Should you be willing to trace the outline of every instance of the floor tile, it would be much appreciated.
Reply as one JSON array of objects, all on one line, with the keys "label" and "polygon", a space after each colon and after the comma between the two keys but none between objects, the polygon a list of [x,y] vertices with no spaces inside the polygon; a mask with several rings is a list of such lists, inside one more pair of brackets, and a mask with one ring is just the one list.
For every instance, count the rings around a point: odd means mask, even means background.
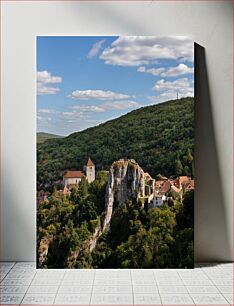
[{"label": "floor tile", "polygon": [[182,286],[185,284],[181,281],[183,280],[179,280],[171,278],[172,279],[156,279],[156,282],[158,286],[161,285],[175,286],[176,285]]},{"label": "floor tile", "polygon": [[212,281],[215,285],[220,286],[233,286],[233,280],[229,279],[228,280],[226,279],[213,279]]},{"label": "floor tile", "polygon": [[150,279],[152,278],[144,278],[138,277],[140,278],[133,278],[132,280],[132,284],[135,285],[149,285],[156,284],[156,282],[154,278]]},{"label": "floor tile", "polygon": [[[131,285],[131,283],[132,283],[130,279],[129,280],[121,279],[112,279],[111,282],[112,285]],[[110,284],[110,280],[102,279],[104,280],[96,280],[96,278],[94,281],[94,285],[108,285]],[[82,282],[81,283],[82,285]]]},{"label": "floor tile", "polygon": [[60,294],[66,294],[86,293],[91,294],[92,290],[92,286],[90,285],[61,285],[58,292]]},{"label": "floor tile", "polygon": [[194,303],[189,294],[161,294],[162,304],[171,305],[175,304],[178,305],[186,305],[186,306],[190,305],[194,305]]},{"label": "floor tile", "polygon": [[6,272],[2,272],[0,275],[0,279],[1,281],[7,276],[8,272],[9,271],[4,271]]},{"label": "floor tile", "polygon": [[14,286],[20,286],[29,285],[31,283],[31,279],[4,279],[1,283],[1,285]]},{"label": "floor tile", "polygon": [[91,306],[92,304],[97,305],[133,305],[133,298],[132,294],[92,294],[91,302]]},{"label": "floor tile", "polygon": [[13,294],[17,293],[21,294],[26,293],[26,292],[28,288],[28,286],[8,286],[4,285],[6,286],[0,286],[0,293],[3,294]]},{"label": "floor tile", "polygon": [[171,293],[179,294],[184,293],[182,294],[186,293],[187,294],[188,292],[185,286],[181,286],[173,285],[174,286],[168,285],[158,285],[158,289],[160,294],[168,294],[166,293],[173,294]]},{"label": "floor tile", "polygon": [[22,304],[33,305],[35,304],[40,305],[52,305],[54,301],[55,297],[55,294],[33,294],[27,293],[24,298],[22,302]]},{"label": "floor tile", "polygon": [[137,285],[133,285],[133,292],[134,294],[143,293],[141,294],[147,293],[145,294],[150,293],[154,293],[154,294],[158,293],[158,289],[156,285],[149,285],[145,286]]},{"label": "floor tile", "polygon": [[54,304],[57,305],[89,305],[91,296],[87,294],[58,294],[56,297]]},{"label": "floor tile", "polygon": [[94,279],[94,275],[89,275],[83,276],[78,274],[78,275],[73,274],[71,275],[69,274],[68,276],[67,274],[63,277],[63,281],[70,280],[76,281],[76,280],[80,281],[78,280],[85,280]]},{"label": "floor tile", "polygon": [[22,301],[24,294],[1,294],[0,297],[0,301],[1,305],[8,304],[12,305],[14,304],[18,305]]},{"label": "floor tile", "polygon": [[17,269],[17,267],[36,268],[36,263],[34,262],[17,262],[14,267],[16,267]]},{"label": "floor tile", "polygon": [[64,274],[57,274],[51,273],[39,274],[37,273],[35,277],[35,279],[47,279],[62,280],[64,278]]},{"label": "floor tile", "polygon": [[186,286],[187,289],[189,293],[219,293],[218,289],[214,286]]},{"label": "floor tile", "polygon": [[9,272],[5,278],[6,279],[21,279],[19,280],[28,279],[33,279],[33,278],[35,275],[35,273],[31,273],[31,272],[27,274],[15,273],[13,273]]},{"label": "floor tile", "polygon": [[7,267],[12,268],[15,264],[15,262],[0,262],[0,269],[3,267]]},{"label": "floor tile", "polygon": [[192,279],[183,279],[183,283],[187,286],[212,286],[213,284],[210,280],[206,280]]},{"label": "floor tile", "polygon": [[62,282],[61,281],[60,279],[51,279],[47,278],[45,279],[41,278],[43,279],[34,279],[31,284],[31,285],[35,286],[33,285],[38,286],[42,285],[44,286],[49,285],[47,286],[52,285],[58,285]]},{"label": "floor tile", "polygon": [[217,287],[220,292],[223,293],[231,293],[229,294],[233,293],[233,286],[231,285],[218,285]]},{"label": "floor tile", "polygon": [[228,303],[226,299],[220,294],[191,294],[191,296],[193,299],[196,305],[203,305],[207,304],[208,305],[212,305],[212,304],[221,306],[222,305],[228,305]]},{"label": "floor tile", "polygon": [[49,286],[33,286],[33,285],[29,287],[27,293],[34,294],[40,293],[53,294],[57,293],[59,286],[47,285]]},{"label": "floor tile", "polygon": [[71,277],[71,279],[63,279],[61,283],[63,285],[91,285],[93,284],[93,280],[92,278],[90,279],[74,279],[74,281]]},{"label": "floor tile", "polygon": [[134,294],[134,305],[161,305],[161,299],[159,295],[160,294]]},{"label": "floor tile", "polygon": [[223,294],[224,298],[232,305],[234,304],[234,299],[233,294]]},{"label": "floor tile", "polygon": [[98,285],[94,285],[92,290],[93,294],[98,294],[121,293],[128,293],[132,294],[132,286],[130,285],[103,285],[105,286]]},{"label": "floor tile", "polygon": [[90,301],[94,305],[159,305],[163,302],[166,305],[196,305],[226,305],[233,302],[232,290],[233,286],[233,264],[199,264],[196,269],[190,269],[186,270],[182,269],[153,269],[147,270],[129,269],[125,270],[115,269],[85,270],[41,269],[37,270],[34,263],[11,263],[7,262],[0,264],[0,277],[5,277],[1,282],[0,286],[1,298],[1,304],[19,304],[22,299],[24,304],[41,304],[52,305],[55,301],[57,305],[89,305]]}]

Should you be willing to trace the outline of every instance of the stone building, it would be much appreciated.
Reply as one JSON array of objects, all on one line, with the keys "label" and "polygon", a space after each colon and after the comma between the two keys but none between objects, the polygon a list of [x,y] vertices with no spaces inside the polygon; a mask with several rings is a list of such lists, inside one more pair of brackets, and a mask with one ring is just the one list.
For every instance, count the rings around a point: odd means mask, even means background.
[{"label": "stone building", "polygon": [[68,188],[79,184],[82,179],[82,178],[86,178],[89,183],[93,182],[95,179],[95,166],[91,159],[89,158],[86,164],[83,169],[85,170],[83,171],[78,170],[74,171],[70,171],[70,170],[65,173],[63,177],[63,184]]}]

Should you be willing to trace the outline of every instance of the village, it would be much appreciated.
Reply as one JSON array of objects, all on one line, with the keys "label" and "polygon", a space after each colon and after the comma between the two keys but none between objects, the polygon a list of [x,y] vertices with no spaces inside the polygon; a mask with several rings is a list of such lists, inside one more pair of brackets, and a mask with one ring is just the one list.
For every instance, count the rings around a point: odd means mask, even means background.
[{"label": "village", "polygon": [[[150,174],[144,171],[144,195],[138,198],[140,201],[140,199],[147,203],[148,208],[154,208],[162,206],[166,202],[173,202],[173,199],[178,199],[176,200],[182,201],[183,194],[188,191],[194,190],[195,186],[194,180],[188,176],[184,176],[172,177],[168,178],[162,175],[157,175],[157,179],[152,178]],[[70,196],[72,188],[79,185],[82,179],[86,179],[88,183],[92,183],[95,179],[96,170],[95,169],[95,165],[89,156],[89,158],[83,168],[83,171],[79,170],[69,170],[64,173],[62,182],[63,188],[58,191],[61,196]],[[37,191],[37,208],[42,202],[49,201],[50,193],[43,190]]]}]

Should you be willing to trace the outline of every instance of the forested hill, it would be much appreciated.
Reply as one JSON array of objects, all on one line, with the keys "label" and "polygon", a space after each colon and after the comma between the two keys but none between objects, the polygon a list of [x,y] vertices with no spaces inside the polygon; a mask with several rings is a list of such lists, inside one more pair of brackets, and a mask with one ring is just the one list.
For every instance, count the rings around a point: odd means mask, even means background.
[{"label": "forested hill", "polygon": [[192,174],[193,164],[194,138],[194,98],[181,98],[183,99],[169,101],[152,106],[148,106],[138,109],[118,118],[80,132],[73,133],[67,137],[59,139],[52,139],[38,145],[37,153],[38,181],[38,188],[44,187],[44,184],[53,183],[57,180],[61,179],[65,170],[70,169],[78,169],[82,170],[86,160],[90,156],[96,166],[96,170],[103,169],[108,170],[113,161],[123,158],[134,158],[142,168],[153,176],[159,173],[167,176],[185,174],[187,175]]},{"label": "forested hill", "polygon": [[63,137],[58,135],[41,132],[38,132],[37,135],[37,143],[42,143],[49,139],[60,138],[61,138]]}]

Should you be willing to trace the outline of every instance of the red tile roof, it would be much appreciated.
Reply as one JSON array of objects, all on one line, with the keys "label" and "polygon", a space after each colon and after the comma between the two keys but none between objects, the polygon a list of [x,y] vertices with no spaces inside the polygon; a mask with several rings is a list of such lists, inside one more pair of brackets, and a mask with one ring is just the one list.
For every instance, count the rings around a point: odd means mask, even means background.
[{"label": "red tile roof", "polygon": [[169,181],[165,181],[160,190],[161,193],[166,193],[170,191],[171,187],[171,183]]},{"label": "red tile roof", "polygon": [[81,171],[67,171],[64,176],[64,178],[80,178],[85,177],[85,174]]},{"label": "red tile roof", "polygon": [[187,176],[180,176],[179,179],[179,183],[182,185],[188,182],[189,181],[189,177]]},{"label": "red tile roof", "polygon": [[94,166],[94,164],[90,158],[89,156],[89,158],[86,165],[89,166]]}]

